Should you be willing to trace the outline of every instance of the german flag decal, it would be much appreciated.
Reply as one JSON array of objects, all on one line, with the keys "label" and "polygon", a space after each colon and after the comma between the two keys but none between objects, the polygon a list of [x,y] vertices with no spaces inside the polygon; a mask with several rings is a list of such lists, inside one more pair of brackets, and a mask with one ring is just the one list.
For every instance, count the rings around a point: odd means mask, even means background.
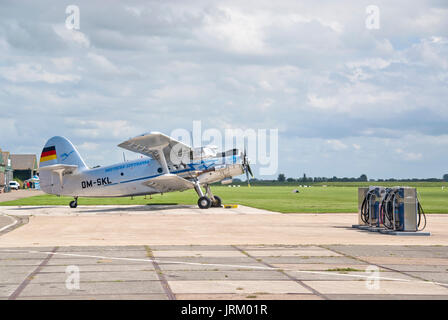
[{"label": "german flag decal", "polygon": [[51,146],[43,149],[40,160],[41,163],[46,161],[58,159],[57,158],[55,146]]}]

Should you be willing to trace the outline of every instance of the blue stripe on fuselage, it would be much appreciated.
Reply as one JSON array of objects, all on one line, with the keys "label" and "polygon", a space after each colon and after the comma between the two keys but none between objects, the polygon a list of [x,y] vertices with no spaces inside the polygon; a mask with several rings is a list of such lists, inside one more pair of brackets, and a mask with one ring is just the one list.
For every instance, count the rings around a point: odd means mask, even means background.
[{"label": "blue stripe on fuselage", "polygon": [[[176,174],[198,170],[206,170],[217,164],[219,158],[215,158],[211,160],[203,160],[199,163],[191,163],[187,164],[189,168],[173,171],[169,173]],[[149,165],[151,161],[157,161],[152,159],[147,159],[138,162],[134,162],[127,164],[125,163],[104,169],[106,173],[117,171],[121,169],[127,169],[139,167],[143,165]],[[110,186],[138,181],[143,180],[149,179],[164,175],[164,173],[158,174],[136,178],[109,184],[103,186]],[[230,157],[221,158],[224,165],[226,162],[226,158],[230,158],[232,163],[237,163],[237,156],[234,155]]]}]

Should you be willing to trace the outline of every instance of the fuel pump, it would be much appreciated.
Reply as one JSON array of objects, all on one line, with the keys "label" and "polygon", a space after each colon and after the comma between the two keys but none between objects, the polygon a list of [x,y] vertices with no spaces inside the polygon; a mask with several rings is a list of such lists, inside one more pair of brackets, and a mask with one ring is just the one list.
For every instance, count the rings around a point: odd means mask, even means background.
[{"label": "fuel pump", "polygon": [[359,212],[358,216],[359,224],[352,226],[362,229],[384,233],[398,235],[431,235],[427,232],[419,232],[425,229],[426,225],[426,217],[417,195],[416,188],[408,187],[398,187],[386,188],[378,186],[371,186],[367,188],[365,187],[358,189],[358,206]]},{"label": "fuel pump", "polygon": [[394,187],[386,190],[386,194],[382,203],[381,215],[384,221],[384,226],[389,230],[407,232],[411,232],[422,231],[426,226],[426,216],[418,199],[416,189],[408,187]]},{"label": "fuel pump", "polygon": [[[362,192],[358,192],[358,202],[361,202],[359,216],[363,226],[368,226],[371,228],[377,228],[381,226],[379,217],[381,200],[385,192],[385,187],[371,186],[366,190]],[[362,199],[362,202],[359,200]]]}]

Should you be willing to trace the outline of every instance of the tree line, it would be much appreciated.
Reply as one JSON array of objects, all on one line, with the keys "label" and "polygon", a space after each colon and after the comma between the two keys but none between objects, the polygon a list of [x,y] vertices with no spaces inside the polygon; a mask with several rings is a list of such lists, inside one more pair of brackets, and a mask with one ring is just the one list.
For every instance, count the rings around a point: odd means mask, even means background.
[{"label": "tree line", "polygon": [[[256,182],[296,182],[301,183],[340,182],[393,182],[397,181],[404,182],[448,182],[448,174],[444,174],[441,179],[437,178],[417,178],[399,179],[395,178],[381,179],[368,179],[367,174],[362,174],[358,177],[335,177],[337,176],[329,177],[307,177],[305,173],[303,176],[298,178],[286,177],[286,175],[281,172],[275,180],[269,180],[253,178],[251,181]],[[241,182],[241,179],[234,179],[235,182]]]}]

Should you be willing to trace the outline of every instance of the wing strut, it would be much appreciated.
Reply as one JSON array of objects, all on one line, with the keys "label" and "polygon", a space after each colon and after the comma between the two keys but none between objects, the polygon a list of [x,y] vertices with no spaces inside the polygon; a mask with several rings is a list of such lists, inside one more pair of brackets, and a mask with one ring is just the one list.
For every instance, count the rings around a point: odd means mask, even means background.
[{"label": "wing strut", "polygon": [[170,173],[165,156],[163,151],[163,147],[159,147],[161,148],[157,148],[158,153],[160,158],[160,162],[162,166],[163,172],[164,174],[168,174]]},{"label": "wing strut", "polygon": [[56,172],[58,174],[61,188],[63,189],[63,175],[64,169],[58,169],[53,171]]}]

